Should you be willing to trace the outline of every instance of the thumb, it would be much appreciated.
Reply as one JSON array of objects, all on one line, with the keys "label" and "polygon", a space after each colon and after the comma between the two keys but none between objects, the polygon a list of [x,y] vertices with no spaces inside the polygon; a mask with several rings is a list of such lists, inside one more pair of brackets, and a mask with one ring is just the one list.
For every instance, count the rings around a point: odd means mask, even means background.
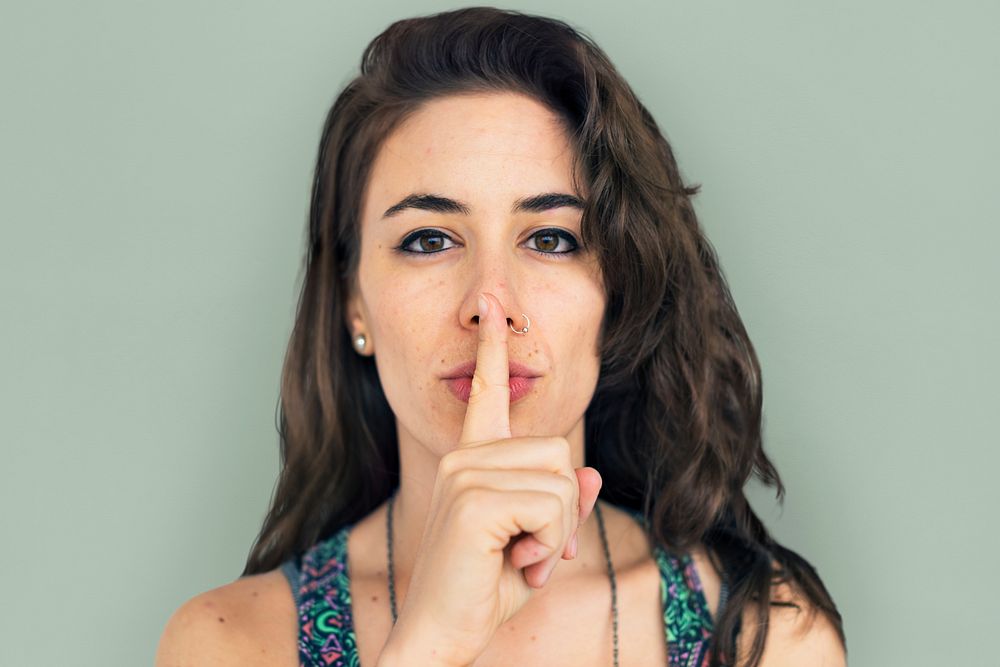
[{"label": "thumb", "polygon": [[[599,491],[603,482],[600,474],[595,468],[589,467],[575,469],[580,489],[580,514],[577,526],[578,533],[579,527],[591,513],[596,503]],[[519,569],[534,566],[539,570],[543,567],[542,562],[546,557],[539,555],[540,542],[532,535],[525,535],[517,540],[510,549],[511,562],[514,567]]]},{"label": "thumb", "polygon": [[580,512],[579,523],[582,524],[590,516],[596,503],[603,480],[599,472],[594,467],[584,467],[575,469],[578,480],[580,492]]}]

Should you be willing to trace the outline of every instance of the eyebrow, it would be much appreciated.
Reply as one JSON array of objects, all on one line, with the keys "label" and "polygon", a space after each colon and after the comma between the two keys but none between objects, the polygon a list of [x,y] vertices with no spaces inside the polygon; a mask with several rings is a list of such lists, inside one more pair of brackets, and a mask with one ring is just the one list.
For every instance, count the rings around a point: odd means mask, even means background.
[{"label": "eyebrow", "polygon": [[[439,195],[427,193],[412,193],[387,209],[381,219],[392,217],[407,209],[415,209],[441,213],[469,215],[471,206],[463,202]],[[544,193],[518,199],[514,203],[511,210],[511,214],[524,213],[538,213],[562,207],[572,207],[580,210],[584,210],[584,200],[574,195],[563,193]]]}]

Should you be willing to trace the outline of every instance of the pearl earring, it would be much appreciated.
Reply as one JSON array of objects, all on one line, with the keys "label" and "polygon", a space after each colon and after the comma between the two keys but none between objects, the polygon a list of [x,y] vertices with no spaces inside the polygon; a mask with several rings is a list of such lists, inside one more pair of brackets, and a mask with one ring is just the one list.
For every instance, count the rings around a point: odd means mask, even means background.
[{"label": "pearl earring", "polygon": [[355,344],[359,351],[361,351],[364,349],[366,342],[366,338],[364,334],[360,334],[354,339]]}]

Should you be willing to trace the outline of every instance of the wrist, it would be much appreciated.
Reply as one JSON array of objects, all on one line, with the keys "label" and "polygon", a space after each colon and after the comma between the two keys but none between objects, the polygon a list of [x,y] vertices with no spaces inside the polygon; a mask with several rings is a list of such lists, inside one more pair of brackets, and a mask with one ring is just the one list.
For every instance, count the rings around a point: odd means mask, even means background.
[{"label": "wrist", "polygon": [[467,667],[448,662],[440,658],[435,649],[417,649],[413,648],[403,649],[396,647],[391,647],[387,644],[376,661],[376,667],[402,667],[417,664],[428,667]]},{"label": "wrist", "polygon": [[[400,667],[414,665],[418,665],[430,667],[468,667],[467,663],[452,660],[438,647],[417,641],[409,640],[401,636],[396,627],[390,635],[376,662],[376,667]],[[424,636],[434,639],[435,635],[429,634]]]}]

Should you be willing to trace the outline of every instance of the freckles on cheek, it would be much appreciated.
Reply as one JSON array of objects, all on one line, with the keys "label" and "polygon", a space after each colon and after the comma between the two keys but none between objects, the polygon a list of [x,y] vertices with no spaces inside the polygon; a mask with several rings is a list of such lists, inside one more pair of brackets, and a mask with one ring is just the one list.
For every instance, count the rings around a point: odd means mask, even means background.
[{"label": "freckles on cheek", "polygon": [[430,287],[425,280],[416,279],[405,271],[395,270],[386,272],[378,281],[377,287],[374,289],[371,301],[380,304],[377,309],[385,327],[398,329],[401,323],[405,323],[413,317],[416,308],[415,303],[419,301],[422,295],[429,291]]},{"label": "freckles on cheek", "polygon": [[442,305],[447,301],[441,288],[443,281],[415,279],[400,276],[386,284],[381,296],[382,304],[378,318],[385,333],[385,338],[393,348],[392,355],[398,355],[406,365],[406,371],[411,376],[411,386],[423,388],[428,384],[422,374],[431,367],[435,350],[441,344],[439,331],[444,327]]},{"label": "freckles on cheek", "polygon": [[423,328],[432,324],[440,316],[438,311],[448,302],[440,281],[418,280],[401,278],[399,282],[389,288],[393,290],[392,298],[395,305],[395,321],[388,323],[411,335],[431,335]]}]

